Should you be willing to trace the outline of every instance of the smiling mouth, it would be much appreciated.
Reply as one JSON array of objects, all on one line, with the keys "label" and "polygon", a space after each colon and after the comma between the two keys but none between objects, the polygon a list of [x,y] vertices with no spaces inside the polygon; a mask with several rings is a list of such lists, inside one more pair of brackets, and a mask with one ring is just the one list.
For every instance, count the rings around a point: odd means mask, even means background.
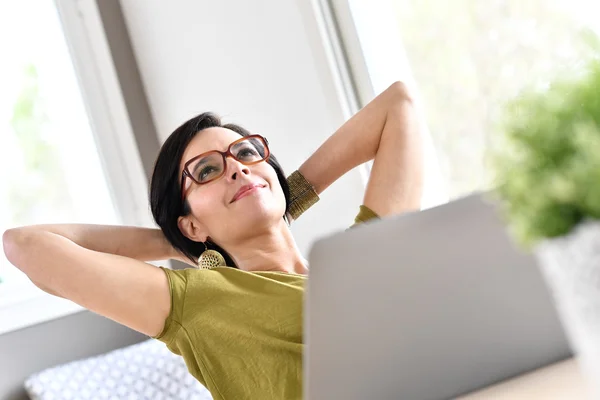
[{"label": "smiling mouth", "polygon": [[239,190],[231,201],[230,203],[232,203],[242,198],[259,189],[266,187],[266,185],[256,184],[252,185],[250,185],[243,187]]}]

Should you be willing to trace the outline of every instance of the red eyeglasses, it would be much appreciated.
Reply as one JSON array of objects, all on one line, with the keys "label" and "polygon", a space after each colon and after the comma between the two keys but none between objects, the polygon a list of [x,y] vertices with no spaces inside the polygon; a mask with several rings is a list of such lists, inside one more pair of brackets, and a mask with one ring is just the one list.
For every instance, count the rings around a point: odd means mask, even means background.
[{"label": "red eyeglasses", "polygon": [[253,165],[268,159],[270,152],[267,139],[259,135],[249,135],[231,143],[225,152],[215,150],[203,153],[194,157],[185,163],[181,180],[182,202],[186,194],[184,187],[186,177],[189,177],[194,182],[200,185],[208,183],[220,178],[225,174],[226,168],[226,158],[231,157],[236,160],[245,165]]}]

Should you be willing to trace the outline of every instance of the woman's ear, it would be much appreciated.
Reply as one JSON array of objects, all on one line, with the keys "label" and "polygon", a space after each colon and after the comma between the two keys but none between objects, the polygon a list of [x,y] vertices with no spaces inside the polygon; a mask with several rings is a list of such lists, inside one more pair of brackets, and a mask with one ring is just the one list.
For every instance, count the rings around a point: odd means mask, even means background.
[{"label": "woman's ear", "polygon": [[206,242],[208,237],[208,233],[205,228],[197,219],[190,215],[185,216],[180,216],[178,219],[177,224],[180,230],[184,236],[193,241],[198,242]]}]

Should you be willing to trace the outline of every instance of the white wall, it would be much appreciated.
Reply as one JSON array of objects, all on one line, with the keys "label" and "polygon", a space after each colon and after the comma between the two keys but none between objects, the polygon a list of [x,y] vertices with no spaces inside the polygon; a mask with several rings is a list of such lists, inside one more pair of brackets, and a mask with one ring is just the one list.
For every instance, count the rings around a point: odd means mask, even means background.
[{"label": "white wall", "polygon": [[[171,0],[122,0],[122,7],[156,127],[162,141],[183,121],[201,112],[214,111],[224,116],[227,121],[238,123],[269,138],[274,152],[289,174],[296,168],[345,120],[310,5],[309,0]],[[325,192],[320,203],[293,225],[295,236],[302,251],[306,254],[311,240],[318,236],[346,227],[351,223],[362,199],[363,186],[359,172],[354,170]]]}]

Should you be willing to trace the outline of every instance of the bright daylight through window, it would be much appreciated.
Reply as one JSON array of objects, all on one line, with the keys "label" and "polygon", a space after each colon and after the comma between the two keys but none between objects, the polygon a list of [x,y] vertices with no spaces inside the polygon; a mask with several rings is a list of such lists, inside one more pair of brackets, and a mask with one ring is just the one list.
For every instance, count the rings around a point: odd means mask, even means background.
[{"label": "bright daylight through window", "polygon": [[[21,1],[0,2],[0,46],[3,56],[0,65],[0,166],[0,232],[11,227],[32,224],[78,222],[112,224],[118,221],[84,105],[56,9],[53,1]],[[0,306],[17,301],[26,293],[33,293],[32,285],[24,275],[10,264],[1,251],[0,256]]]},{"label": "bright daylight through window", "polygon": [[[424,108],[425,116],[449,200],[479,190],[489,188],[490,183],[486,175],[485,150],[494,134],[503,105],[528,85],[543,85],[552,75],[568,69],[573,69],[589,49],[581,38],[580,27],[595,28],[599,27],[600,3],[594,0],[491,0],[487,1],[469,0],[440,1],[436,0],[378,0],[374,2],[350,0],[349,5],[357,29],[371,80],[374,84],[380,80],[389,66],[390,52],[400,49],[416,85]],[[387,18],[385,12],[393,16],[394,29],[389,37],[374,37],[374,32],[380,30],[381,21]],[[383,5],[388,8],[381,15],[370,11]],[[378,53],[386,53],[378,58],[389,61],[377,63],[372,60]],[[393,79],[405,79],[400,73]]]}]

